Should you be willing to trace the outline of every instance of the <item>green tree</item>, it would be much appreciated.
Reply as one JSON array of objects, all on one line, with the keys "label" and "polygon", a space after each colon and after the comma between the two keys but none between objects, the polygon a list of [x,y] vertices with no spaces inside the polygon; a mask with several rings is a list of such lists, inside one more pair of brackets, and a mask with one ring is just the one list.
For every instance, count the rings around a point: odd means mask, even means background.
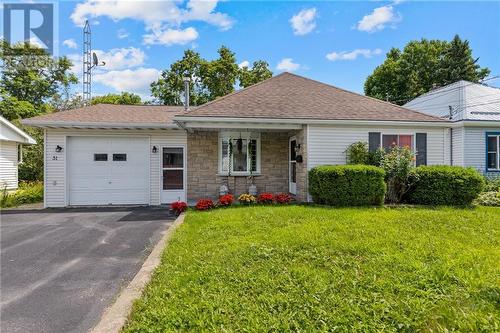
[{"label": "green tree", "polygon": [[235,55],[229,48],[223,46],[218,49],[219,58],[212,61],[204,61],[202,67],[202,81],[209,94],[209,99],[213,100],[217,98],[228,94],[234,91],[235,84],[238,77],[238,71],[239,71]]},{"label": "green tree", "polygon": [[0,113],[30,135],[37,141],[36,145],[26,146],[23,150],[23,162],[19,167],[19,180],[43,180],[43,130],[24,126],[20,124],[20,119],[34,116],[54,110],[51,102],[55,99],[60,99],[62,94],[73,84],[78,82],[76,76],[70,72],[72,65],[71,61],[66,57],[54,58],[47,54],[43,49],[34,47],[27,43],[12,46],[2,39],[0,53],[0,59],[3,65],[0,81]]},{"label": "green tree", "polygon": [[269,64],[266,61],[260,60],[253,62],[252,68],[250,69],[246,66],[240,69],[239,74],[239,79],[241,87],[245,88],[267,79],[272,77],[273,73],[269,68]]},{"label": "green tree", "polygon": [[117,104],[128,105],[141,104],[142,102],[140,96],[136,94],[127,92],[123,92],[120,94],[112,94],[112,93],[101,96],[97,96],[92,98],[91,103],[92,105],[101,103],[104,104]]},{"label": "green tree", "polygon": [[437,40],[430,40],[410,41],[402,51],[396,48],[391,49],[387,54],[384,63],[377,67],[371,75],[366,79],[364,87],[365,94],[383,100],[388,100],[400,105],[430,90],[436,86],[443,86],[461,80],[467,80],[473,82],[477,82],[485,78],[491,71],[487,68],[481,68],[472,57],[472,51],[467,41],[463,41],[456,35],[452,42]]},{"label": "green tree", "polygon": [[29,102],[35,107],[38,113],[42,113],[47,111],[45,107],[48,100],[73,84],[77,83],[79,79],[70,71],[73,63],[66,57],[54,58],[49,55],[43,49],[31,46],[29,43],[19,44],[12,46],[2,40],[2,47],[0,51],[0,59],[3,63],[3,68],[0,80],[0,88],[2,92],[21,101]]},{"label": "green tree", "polygon": [[272,72],[268,69],[268,64],[263,61],[255,61],[251,70],[247,68],[240,70],[236,62],[235,54],[228,47],[222,46],[218,50],[218,58],[210,61],[203,59],[200,54],[192,50],[185,50],[183,58],[171,64],[170,68],[163,71],[159,79],[151,84],[151,94],[155,98],[155,102],[168,105],[182,105],[184,101],[184,88],[183,77],[187,76],[191,78],[190,85],[190,103],[193,105],[200,105],[233,92],[238,81],[243,88],[256,83],[272,76]]},{"label": "green tree", "polygon": [[198,53],[192,50],[185,50],[183,58],[171,64],[170,68],[163,71],[159,79],[151,84],[151,94],[158,102],[167,105],[183,105],[183,100],[184,88],[183,77],[190,77],[190,102],[194,105],[201,105],[209,100],[208,94],[206,93],[202,83],[201,72],[201,65],[205,62]]}]

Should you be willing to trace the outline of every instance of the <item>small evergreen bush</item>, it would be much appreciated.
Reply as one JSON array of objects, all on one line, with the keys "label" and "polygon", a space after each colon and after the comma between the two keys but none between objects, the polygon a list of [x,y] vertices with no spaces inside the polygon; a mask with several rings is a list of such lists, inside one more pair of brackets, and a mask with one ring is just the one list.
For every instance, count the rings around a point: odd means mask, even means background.
[{"label": "small evergreen bush", "polygon": [[479,195],[484,188],[485,182],[481,174],[473,168],[467,168],[456,166],[418,166],[411,175],[414,180],[412,187],[408,193],[408,201],[415,204],[432,205],[456,205],[461,206],[470,205]]},{"label": "small evergreen bush", "polygon": [[329,165],[316,167],[309,171],[309,191],[315,203],[340,206],[383,205],[386,187],[384,180],[385,174],[383,169],[374,166],[362,165],[344,165],[330,166]]}]

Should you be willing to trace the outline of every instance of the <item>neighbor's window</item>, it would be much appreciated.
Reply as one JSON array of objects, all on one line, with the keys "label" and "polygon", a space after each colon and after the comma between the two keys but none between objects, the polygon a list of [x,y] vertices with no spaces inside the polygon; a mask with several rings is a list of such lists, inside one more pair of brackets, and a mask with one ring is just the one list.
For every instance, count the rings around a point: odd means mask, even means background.
[{"label": "neighbor's window", "polygon": [[17,146],[17,160],[18,164],[21,164],[23,161],[22,146],[23,145],[19,144]]},{"label": "neighbor's window", "polygon": [[413,139],[413,135],[390,134],[383,134],[382,137],[382,147],[386,150],[388,150],[396,146],[403,147],[407,147],[411,150],[413,151],[414,150]]},{"label": "neighbor's window", "polygon": [[123,153],[116,153],[114,154],[113,155],[113,161],[126,161],[127,159],[127,155]]},{"label": "neighbor's window", "polygon": [[500,170],[500,135],[488,135],[487,138],[487,169],[490,170]]},{"label": "neighbor's window", "polygon": [[243,174],[249,174],[251,169],[254,173],[259,171],[260,160],[259,151],[260,139],[256,138],[252,138],[249,134],[244,134],[246,135],[232,137],[229,135],[221,136],[220,141],[220,148],[221,152],[220,157],[220,173]]},{"label": "neighbor's window", "polygon": [[108,154],[100,153],[95,153],[94,156],[94,161],[107,161],[108,159]]}]

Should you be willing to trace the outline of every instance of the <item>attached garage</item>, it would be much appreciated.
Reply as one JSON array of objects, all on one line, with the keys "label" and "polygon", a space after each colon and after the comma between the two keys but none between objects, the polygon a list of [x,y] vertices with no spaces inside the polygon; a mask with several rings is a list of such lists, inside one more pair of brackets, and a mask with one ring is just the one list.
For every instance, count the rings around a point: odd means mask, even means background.
[{"label": "attached garage", "polygon": [[149,137],[112,137],[74,136],[67,138],[67,160],[68,200],[70,205],[137,204],[149,204]]}]

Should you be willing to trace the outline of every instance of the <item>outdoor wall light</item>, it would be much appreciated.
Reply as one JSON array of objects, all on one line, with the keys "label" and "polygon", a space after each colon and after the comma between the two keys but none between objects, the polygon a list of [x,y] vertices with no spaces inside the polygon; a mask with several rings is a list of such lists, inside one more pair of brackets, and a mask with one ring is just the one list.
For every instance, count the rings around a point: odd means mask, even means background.
[{"label": "outdoor wall light", "polygon": [[55,149],[55,151],[59,153],[62,152],[63,149],[64,148],[59,145],[57,145]]},{"label": "outdoor wall light", "polygon": [[153,146],[152,151],[152,153],[157,153],[158,149],[156,146]]}]

